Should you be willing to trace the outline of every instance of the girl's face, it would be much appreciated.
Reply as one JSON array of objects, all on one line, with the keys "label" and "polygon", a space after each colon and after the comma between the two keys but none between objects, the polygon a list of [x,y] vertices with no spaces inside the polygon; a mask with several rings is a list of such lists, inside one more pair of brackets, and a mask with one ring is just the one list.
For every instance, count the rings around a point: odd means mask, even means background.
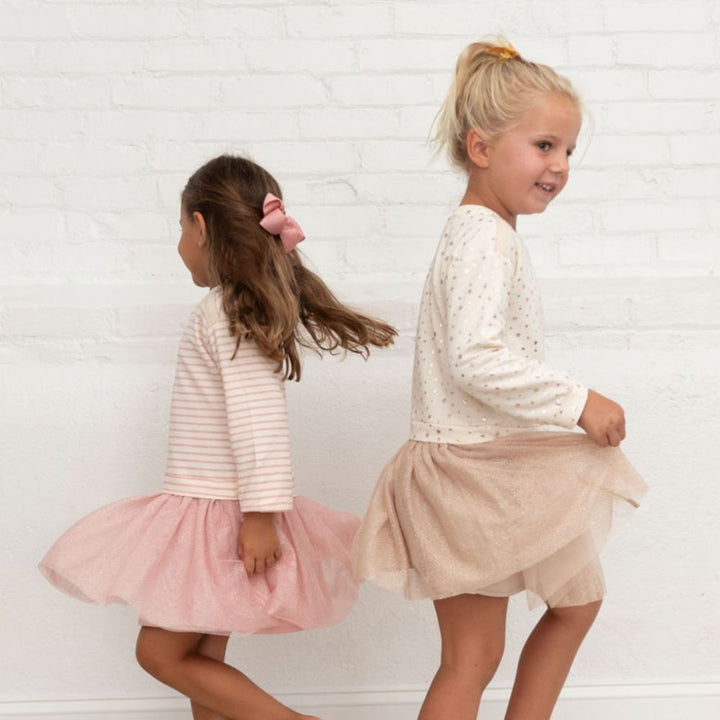
[{"label": "girl's face", "polygon": [[180,217],[181,235],[178,246],[178,252],[183,262],[191,274],[194,283],[200,287],[209,287],[209,276],[207,250],[207,236],[205,222],[203,217],[198,211],[189,216],[182,206]]},{"label": "girl's face", "polygon": [[472,164],[470,186],[475,188],[481,197],[471,200],[485,205],[499,214],[514,228],[518,214],[541,213],[565,186],[569,174],[568,159],[574,149],[581,124],[581,115],[576,103],[565,95],[555,94],[543,97],[524,114],[518,124],[483,146],[477,159],[471,156]]}]

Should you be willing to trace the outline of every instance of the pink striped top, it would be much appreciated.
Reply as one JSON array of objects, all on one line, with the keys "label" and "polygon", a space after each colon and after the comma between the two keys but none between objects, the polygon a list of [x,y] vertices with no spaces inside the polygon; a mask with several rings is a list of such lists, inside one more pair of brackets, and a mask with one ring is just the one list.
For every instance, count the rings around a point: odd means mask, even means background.
[{"label": "pink striped top", "polygon": [[220,290],[216,288],[194,310],[180,342],[170,415],[168,456],[163,491],[172,494],[205,498],[238,499],[242,511],[278,512],[292,509],[294,489],[284,382],[282,375],[276,372],[276,364],[261,353],[254,341],[242,340],[235,356],[236,338],[231,335],[227,317],[222,307]]}]

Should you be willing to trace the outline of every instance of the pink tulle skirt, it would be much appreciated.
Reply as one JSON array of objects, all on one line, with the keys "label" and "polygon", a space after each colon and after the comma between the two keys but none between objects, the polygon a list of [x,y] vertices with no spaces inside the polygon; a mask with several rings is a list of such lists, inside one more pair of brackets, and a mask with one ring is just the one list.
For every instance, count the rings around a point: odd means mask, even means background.
[{"label": "pink tulle skirt", "polygon": [[306,498],[296,497],[294,510],[276,515],[282,555],[277,564],[262,574],[249,577],[236,551],[238,529],[243,519],[236,500],[206,499],[162,493],[117,501],[84,517],[57,540],[38,567],[59,590],[85,601],[106,604],[115,602],[130,605],[139,613],[141,624],[177,631],[228,635],[234,632],[248,634],[293,632],[336,624],[348,614],[357,598],[357,583],[353,576],[349,548],[360,521],[352,514],[333,510]]},{"label": "pink tulle skirt", "polygon": [[439,599],[466,593],[505,597],[526,590],[530,607],[543,603],[553,607],[585,604],[603,598],[605,588],[599,554],[618,519],[620,511],[637,507],[647,486],[619,448],[599,448],[585,434],[547,431],[511,434],[486,443],[461,445],[411,441],[404,444],[382,473],[352,547],[357,575],[410,597]]}]

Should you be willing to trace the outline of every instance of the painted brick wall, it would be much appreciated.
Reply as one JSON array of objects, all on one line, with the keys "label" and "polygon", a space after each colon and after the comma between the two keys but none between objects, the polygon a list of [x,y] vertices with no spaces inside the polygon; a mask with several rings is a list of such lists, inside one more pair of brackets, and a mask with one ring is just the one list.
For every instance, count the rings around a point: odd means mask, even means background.
[{"label": "painted brick wall", "polygon": [[[626,405],[630,422],[629,453],[654,487],[646,507],[607,552],[611,597],[571,677],[571,684],[720,682],[720,589],[711,548],[720,543],[716,476],[717,394],[720,354],[720,4],[715,0],[554,0],[283,2],[276,0],[0,0],[0,384],[2,388],[3,526],[7,541],[0,627],[8,650],[0,655],[0,702],[167,694],[143,676],[132,661],[133,618],[127,612],[82,606],[52,592],[33,567],[51,540],[79,515],[120,496],[154,491],[163,468],[165,423],[177,336],[189,306],[199,298],[176,255],[178,195],[187,177],[200,163],[223,151],[247,152],[279,178],[291,212],[309,234],[302,251],[341,296],[395,322],[403,332],[399,344],[368,364],[309,361],[306,382],[290,389],[296,464],[303,493],[362,512],[378,471],[406,434],[413,327],[420,286],[447,211],[457,200],[463,181],[426,147],[428,131],[462,46],[488,33],[503,30],[526,57],[554,65],[574,81],[585,101],[587,118],[567,190],[548,213],[520,221],[544,287],[551,360]],[[432,675],[437,648],[431,609],[366,588],[357,610],[341,628],[302,636],[239,642],[234,659],[278,692],[310,687],[423,687]],[[508,686],[520,641],[536,617],[513,605],[509,649],[495,684]],[[278,651],[289,660],[277,668]]]}]

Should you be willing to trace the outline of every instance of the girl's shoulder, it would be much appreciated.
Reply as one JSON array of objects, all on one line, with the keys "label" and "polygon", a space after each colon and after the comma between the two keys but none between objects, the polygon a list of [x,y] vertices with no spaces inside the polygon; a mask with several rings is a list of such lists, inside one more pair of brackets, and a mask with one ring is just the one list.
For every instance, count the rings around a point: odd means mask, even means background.
[{"label": "girl's shoulder", "polygon": [[480,205],[462,205],[455,208],[450,214],[446,222],[442,237],[445,249],[450,255],[463,257],[496,253],[509,258],[516,257],[520,240],[513,228],[491,209]]},{"label": "girl's shoulder", "polygon": [[211,325],[223,319],[225,314],[222,303],[222,290],[218,287],[213,287],[210,291],[197,305],[196,311]]},{"label": "girl's shoulder", "polygon": [[210,289],[206,296],[193,308],[186,331],[196,345],[204,347],[212,357],[217,358],[221,348],[225,349],[225,345],[235,348],[235,341],[232,336],[227,316],[224,310],[222,291],[220,287]]},{"label": "girl's shoulder", "polygon": [[226,315],[223,308],[222,295],[222,291],[218,286],[210,290],[207,294],[193,309],[190,320],[191,324],[198,326],[202,326],[206,331],[209,330],[218,324],[224,324]]}]

